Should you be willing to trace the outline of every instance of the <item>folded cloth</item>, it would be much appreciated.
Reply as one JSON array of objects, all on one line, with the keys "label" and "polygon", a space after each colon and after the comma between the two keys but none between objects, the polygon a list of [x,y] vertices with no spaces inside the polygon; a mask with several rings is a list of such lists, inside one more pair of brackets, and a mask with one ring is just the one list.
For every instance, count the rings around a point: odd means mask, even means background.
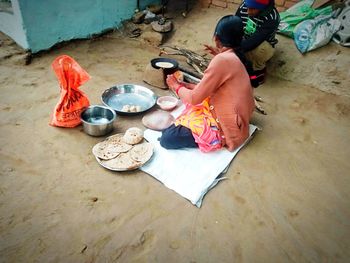
[{"label": "folded cloth", "polygon": [[233,159],[239,151],[251,138],[258,127],[250,124],[249,131],[249,136],[245,143],[233,152],[231,152],[224,148],[215,152],[203,153],[197,148],[188,148],[177,150],[168,150],[162,147],[158,140],[161,136],[161,132],[155,131],[148,129],[144,132],[144,137],[155,146],[153,156],[150,161],[139,169],[149,174],[164,184],[168,188],[173,190],[185,198],[198,207],[200,207],[205,194],[221,180],[225,178],[220,176],[230,164]]}]

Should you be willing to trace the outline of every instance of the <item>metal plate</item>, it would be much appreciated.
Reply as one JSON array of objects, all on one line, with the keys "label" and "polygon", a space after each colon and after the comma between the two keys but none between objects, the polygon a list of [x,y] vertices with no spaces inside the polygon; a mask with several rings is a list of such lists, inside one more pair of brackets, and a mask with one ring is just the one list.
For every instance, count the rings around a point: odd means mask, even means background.
[{"label": "metal plate", "polygon": [[[114,86],[104,91],[101,97],[102,103],[107,106],[115,110],[118,114],[123,115],[134,115],[142,113],[150,109],[155,105],[157,98],[153,91],[145,87],[140,85],[130,84],[124,84],[120,85]],[[140,106],[141,110],[137,112],[128,112],[122,111],[123,106],[128,105]]]},{"label": "metal plate", "polygon": [[104,168],[111,171],[115,171],[119,172],[126,171],[133,171],[140,168],[141,167],[145,164],[152,159],[153,155],[153,153],[151,157],[151,158],[145,162],[143,163],[140,162],[138,165],[136,165],[133,167],[129,169],[120,169],[122,168],[118,169],[109,167],[102,162],[101,163],[101,159],[99,159],[96,155],[95,158],[97,160],[98,164],[102,166]]},{"label": "metal plate", "polygon": [[[145,164],[151,160],[154,154],[154,146],[152,146],[152,154],[149,159],[144,162],[140,162],[136,165],[131,168],[128,169],[124,168],[126,169],[118,168],[120,169],[110,167],[106,165],[102,162],[100,158],[99,158],[93,154],[95,158],[99,165],[100,165],[106,169],[112,171],[116,171],[120,172],[125,171],[132,171],[138,169]],[[117,133],[119,134],[115,134],[108,137],[103,141],[105,141],[112,137],[116,135],[123,135],[125,134]],[[148,141],[144,139],[145,141],[149,143]],[[129,152],[131,150],[130,148]],[[134,144],[133,147],[135,146]]]}]

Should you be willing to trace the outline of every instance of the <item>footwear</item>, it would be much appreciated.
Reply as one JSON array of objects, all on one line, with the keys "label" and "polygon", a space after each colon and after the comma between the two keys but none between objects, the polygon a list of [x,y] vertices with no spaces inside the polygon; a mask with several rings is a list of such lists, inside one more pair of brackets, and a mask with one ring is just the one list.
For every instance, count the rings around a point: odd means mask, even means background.
[{"label": "footwear", "polygon": [[263,68],[265,69],[255,71],[255,72],[257,79],[258,82],[260,86],[261,85],[265,82],[266,72],[266,68]]},{"label": "footwear", "polygon": [[250,77],[251,85],[255,88],[256,88],[260,85],[261,85],[265,82],[266,68],[259,70],[254,71],[252,75],[250,75]]}]

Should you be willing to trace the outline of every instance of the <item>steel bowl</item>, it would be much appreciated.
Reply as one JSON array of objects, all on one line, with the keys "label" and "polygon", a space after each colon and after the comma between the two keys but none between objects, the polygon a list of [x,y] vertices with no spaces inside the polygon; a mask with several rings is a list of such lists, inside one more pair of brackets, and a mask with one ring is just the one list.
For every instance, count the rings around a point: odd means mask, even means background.
[{"label": "steel bowl", "polygon": [[[145,87],[140,85],[130,84],[123,84],[114,86],[104,91],[101,97],[102,103],[107,106],[115,110],[118,114],[123,115],[133,115],[142,113],[150,109],[155,105],[157,98],[153,91]],[[140,110],[133,112],[126,111],[122,108],[127,105],[137,106]]]},{"label": "steel bowl", "polygon": [[86,109],[82,112],[81,117],[84,132],[92,136],[101,136],[105,135],[109,133],[113,130],[114,126],[113,125],[116,118],[116,114],[113,109],[105,106],[97,105],[91,105]]},{"label": "steel bowl", "polygon": [[164,110],[169,111],[173,110],[178,104],[178,99],[172,96],[162,96],[157,99],[157,104],[160,108]]}]

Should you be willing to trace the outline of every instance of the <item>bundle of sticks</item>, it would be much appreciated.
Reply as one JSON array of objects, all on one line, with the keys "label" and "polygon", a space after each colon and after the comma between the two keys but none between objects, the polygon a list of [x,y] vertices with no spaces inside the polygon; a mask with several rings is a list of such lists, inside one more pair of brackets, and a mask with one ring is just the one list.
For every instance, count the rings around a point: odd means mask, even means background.
[{"label": "bundle of sticks", "polygon": [[[175,46],[161,46],[159,55],[182,56],[186,57],[186,61],[188,65],[189,65],[195,70],[194,72],[188,69],[186,69],[187,73],[191,74],[192,72],[192,75],[198,78],[202,77],[204,73],[203,73],[208,66],[211,59],[206,57],[205,55],[201,55],[193,51]],[[180,71],[184,67],[180,65]]]},{"label": "bundle of sticks", "polygon": [[[165,55],[176,56],[185,56],[187,64],[191,66],[194,70],[194,71],[179,65],[179,69],[184,73],[184,77],[186,78],[191,82],[199,82],[203,75],[205,70],[209,64],[211,59],[206,57],[206,55],[201,55],[193,51],[175,46],[161,46],[159,56]],[[260,113],[265,115],[267,114],[263,107],[258,103],[263,101],[260,96],[255,96],[255,107],[256,111]]]}]

